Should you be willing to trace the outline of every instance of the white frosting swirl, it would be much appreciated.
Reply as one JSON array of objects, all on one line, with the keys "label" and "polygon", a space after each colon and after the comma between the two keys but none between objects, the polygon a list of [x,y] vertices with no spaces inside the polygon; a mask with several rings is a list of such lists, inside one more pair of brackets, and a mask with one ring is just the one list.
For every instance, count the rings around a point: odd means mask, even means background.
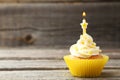
[{"label": "white frosting swirl", "polygon": [[95,42],[93,42],[93,38],[89,35],[86,33],[82,35],[81,35],[79,40],[78,40],[76,44],[74,44],[70,47],[70,51],[71,55],[78,57],[87,58],[88,58],[94,55],[99,55],[99,52],[101,52],[100,48],[98,46],[97,47]]}]

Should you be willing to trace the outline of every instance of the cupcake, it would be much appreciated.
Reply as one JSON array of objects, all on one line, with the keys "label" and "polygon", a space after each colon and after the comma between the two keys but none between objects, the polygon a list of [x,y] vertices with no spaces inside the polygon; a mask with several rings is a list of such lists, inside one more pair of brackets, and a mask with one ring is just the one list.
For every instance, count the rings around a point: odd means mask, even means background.
[{"label": "cupcake", "polygon": [[[100,76],[101,73],[103,68],[104,68],[104,66],[107,62],[109,58],[107,55],[101,54],[101,50],[99,46],[96,46],[96,43],[94,42],[92,37],[88,34],[87,33],[86,31],[88,23],[87,23],[85,19],[83,19],[82,23],[79,25],[81,25],[83,30],[83,34],[81,36],[80,34],[80,39],[75,43],[77,44],[73,44],[70,48],[70,51],[71,55],[65,55],[64,58],[65,61],[70,71],[70,72],[73,76],[82,77],[95,77]],[[86,16],[85,12],[83,12],[83,16]]]}]

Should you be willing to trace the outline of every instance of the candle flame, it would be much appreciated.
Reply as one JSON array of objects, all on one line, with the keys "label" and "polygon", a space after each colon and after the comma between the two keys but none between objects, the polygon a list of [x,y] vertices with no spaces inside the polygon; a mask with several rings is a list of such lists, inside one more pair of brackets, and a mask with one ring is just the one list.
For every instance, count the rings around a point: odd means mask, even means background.
[{"label": "candle flame", "polygon": [[83,12],[82,15],[84,18],[86,16],[86,12]]}]

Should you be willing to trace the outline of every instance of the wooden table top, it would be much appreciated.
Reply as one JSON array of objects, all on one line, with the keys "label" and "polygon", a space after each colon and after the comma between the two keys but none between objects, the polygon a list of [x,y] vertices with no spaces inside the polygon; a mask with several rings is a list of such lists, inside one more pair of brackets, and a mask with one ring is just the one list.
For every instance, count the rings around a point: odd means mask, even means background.
[{"label": "wooden table top", "polygon": [[69,53],[67,49],[1,49],[0,52],[0,80],[108,80],[106,79],[113,80],[120,80],[120,51],[119,49],[115,50],[104,50],[103,53],[110,56],[110,60],[109,61],[102,72],[101,76],[96,78],[84,78],[72,77],[64,61],[63,60],[63,56]]}]

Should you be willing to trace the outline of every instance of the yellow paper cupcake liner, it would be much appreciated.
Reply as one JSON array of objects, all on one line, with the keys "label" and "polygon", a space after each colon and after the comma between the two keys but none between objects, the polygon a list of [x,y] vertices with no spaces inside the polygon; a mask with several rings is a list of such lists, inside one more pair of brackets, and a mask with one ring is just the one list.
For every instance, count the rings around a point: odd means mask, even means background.
[{"label": "yellow paper cupcake liner", "polygon": [[64,55],[64,59],[70,71],[73,76],[84,77],[95,77],[100,76],[101,73],[104,66],[107,62],[109,58],[109,57],[105,55],[101,55],[104,57],[100,59],[82,59],[76,58],[76,59],[71,57],[70,55],[66,55],[65,57]]}]

